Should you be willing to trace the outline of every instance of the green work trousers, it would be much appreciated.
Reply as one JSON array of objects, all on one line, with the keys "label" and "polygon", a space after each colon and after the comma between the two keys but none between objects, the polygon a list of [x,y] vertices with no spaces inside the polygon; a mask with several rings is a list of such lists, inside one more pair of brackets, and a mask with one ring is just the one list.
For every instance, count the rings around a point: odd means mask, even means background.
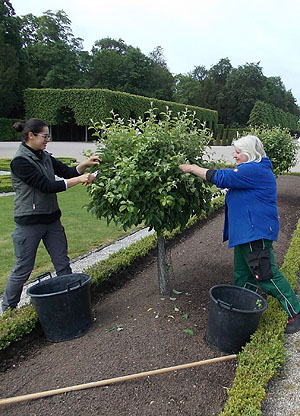
[{"label": "green work trousers", "polygon": [[263,240],[264,247],[269,249],[270,253],[271,268],[273,276],[272,278],[265,280],[258,280],[254,277],[254,273],[250,267],[248,259],[248,255],[251,250],[251,246],[250,243],[239,245],[234,247],[234,284],[240,287],[245,287],[251,290],[255,290],[254,286],[259,287],[268,295],[270,295],[278,299],[281,305],[288,315],[290,319],[300,312],[300,305],[298,300],[288,281],[276,266],[274,256],[273,245],[271,240]]}]

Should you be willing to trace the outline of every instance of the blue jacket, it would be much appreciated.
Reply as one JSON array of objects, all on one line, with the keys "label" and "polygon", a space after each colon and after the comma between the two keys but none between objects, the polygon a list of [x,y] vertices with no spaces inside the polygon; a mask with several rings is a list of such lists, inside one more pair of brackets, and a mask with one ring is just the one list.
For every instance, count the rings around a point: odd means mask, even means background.
[{"label": "blue jacket", "polygon": [[276,180],[272,171],[272,165],[269,158],[265,157],[259,163],[255,162],[244,163],[233,169],[221,169],[216,171],[213,178],[213,183],[220,188],[228,188],[225,200],[225,218],[223,236],[223,241],[229,240],[228,246],[232,247],[262,238],[277,241],[279,230],[279,223],[277,205],[277,199]]}]

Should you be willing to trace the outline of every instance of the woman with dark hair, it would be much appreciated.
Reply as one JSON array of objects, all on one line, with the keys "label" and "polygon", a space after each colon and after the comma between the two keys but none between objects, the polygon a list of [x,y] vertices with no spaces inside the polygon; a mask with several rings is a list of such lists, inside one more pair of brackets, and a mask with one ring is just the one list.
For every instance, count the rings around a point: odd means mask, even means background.
[{"label": "woman with dark hair", "polygon": [[[40,242],[42,240],[50,256],[58,276],[72,273],[70,262],[67,252],[67,242],[64,230],[60,220],[61,212],[58,205],[56,193],[64,191],[75,185],[91,183],[95,180],[95,176],[89,173],[83,173],[87,168],[99,163],[99,157],[91,157],[75,167],[69,167],[53,157],[45,150],[50,139],[48,126],[43,120],[32,118],[24,123],[14,123],[15,131],[21,132],[23,140],[11,162],[11,180],[15,192],[14,207],[14,218],[16,227],[12,235],[16,259],[14,266],[7,281],[3,297],[2,307],[3,313],[9,308],[14,310],[19,302],[24,284],[28,279],[33,269],[37,250]],[[64,179],[56,180],[54,175]]]},{"label": "woman with dark hair", "polygon": [[237,286],[250,288],[259,286],[264,292],[278,299],[282,307],[286,312],[289,318],[285,333],[299,332],[300,328],[300,304],[288,281],[276,266],[274,256],[273,241],[277,241],[279,230],[279,222],[277,206],[277,197],[276,180],[272,171],[272,165],[270,159],[266,156],[263,145],[258,137],[251,135],[247,135],[233,142],[236,165],[235,169],[208,169],[195,165],[183,164],[179,166],[183,173],[191,173],[214,184],[220,188],[227,188],[225,203],[225,219],[223,237],[223,241],[229,240],[229,247],[234,247],[234,282]]}]

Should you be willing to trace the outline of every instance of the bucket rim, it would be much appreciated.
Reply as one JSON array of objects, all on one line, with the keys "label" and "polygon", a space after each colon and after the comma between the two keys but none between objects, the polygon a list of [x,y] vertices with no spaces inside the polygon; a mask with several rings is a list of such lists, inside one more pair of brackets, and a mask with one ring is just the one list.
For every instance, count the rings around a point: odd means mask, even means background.
[{"label": "bucket rim", "polygon": [[[255,314],[264,312],[267,308],[268,304],[265,298],[264,298],[259,294],[248,289],[247,288],[229,284],[219,284],[221,285],[216,285],[210,288],[209,291],[209,296],[212,301],[216,304],[224,309],[240,313],[249,314]],[[259,299],[257,300],[261,300],[263,304],[262,307],[256,310],[247,310],[239,309],[234,307],[230,308],[229,306],[222,304],[220,304],[216,298],[212,295],[212,291],[217,288],[222,288],[220,287],[227,288],[233,288],[233,290],[237,290],[237,291],[241,290],[244,291],[249,292],[254,295]]]},{"label": "bucket rim", "polygon": [[[48,278],[48,279],[41,281],[33,285],[26,290],[26,294],[32,298],[42,298],[60,295],[63,294],[77,290],[78,288],[86,286],[90,281],[92,278],[91,276],[85,273],[69,273],[71,274],[67,274]],[[31,293],[31,290],[44,285],[50,281],[54,281],[58,279],[60,279],[66,276],[71,276],[72,274],[77,275],[79,278],[83,276],[88,278],[79,286],[73,287],[68,289],[67,287],[63,290],[53,292],[49,293],[45,293],[41,294]]]}]

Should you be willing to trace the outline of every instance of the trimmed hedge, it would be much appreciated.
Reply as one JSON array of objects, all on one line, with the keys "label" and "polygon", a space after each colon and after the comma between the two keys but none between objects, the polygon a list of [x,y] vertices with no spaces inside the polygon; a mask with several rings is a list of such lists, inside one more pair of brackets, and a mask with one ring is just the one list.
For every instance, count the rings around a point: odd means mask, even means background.
[{"label": "trimmed hedge", "polygon": [[10,175],[0,175],[0,193],[2,193],[13,192],[13,188],[11,183],[11,179]]},{"label": "trimmed hedge", "polygon": [[290,130],[295,132],[300,131],[299,117],[293,114],[286,112],[279,108],[261,101],[257,101],[254,106],[250,114],[248,124],[252,126],[260,126],[267,125],[270,127],[279,126],[284,127]]},{"label": "trimmed hedge", "polygon": [[26,89],[24,93],[24,98],[27,118],[36,117],[44,120],[50,125],[61,125],[62,121],[60,117],[61,109],[66,108],[73,110],[75,120],[77,125],[88,126],[91,124],[91,118],[95,121],[105,120],[111,116],[111,109],[125,120],[143,118],[153,102],[153,107],[157,108],[159,113],[166,111],[166,106],[170,108],[174,113],[183,112],[186,108],[196,114],[196,118],[200,120],[201,124],[205,122],[208,128],[214,131],[217,125],[218,115],[217,111],[194,106],[187,105],[144,97],[122,92],[119,92],[103,89]]},{"label": "trimmed hedge", "polygon": [[247,132],[248,128],[224,128],[224,124],[217,124],[217,128],[215,134],[214,140],[211,141],[210,145],[221,146],[231,146],[233,140]]},{"label": "trimmed hedge", "polygon": [[0,317],[0,350],[3,350],[9,346],[13,342],[19,341],[26,335],[32,332],[38,322],[38,318],[36,313],[32,305],[28,306],[10,311],[8,311]]},{"label": "trimmed hedge", "polygon": [[10,169],[10,165],[11,159],[9,158],[4,158],[0,159],[0,170],[3,171],[8,171],[9,173]]}]

